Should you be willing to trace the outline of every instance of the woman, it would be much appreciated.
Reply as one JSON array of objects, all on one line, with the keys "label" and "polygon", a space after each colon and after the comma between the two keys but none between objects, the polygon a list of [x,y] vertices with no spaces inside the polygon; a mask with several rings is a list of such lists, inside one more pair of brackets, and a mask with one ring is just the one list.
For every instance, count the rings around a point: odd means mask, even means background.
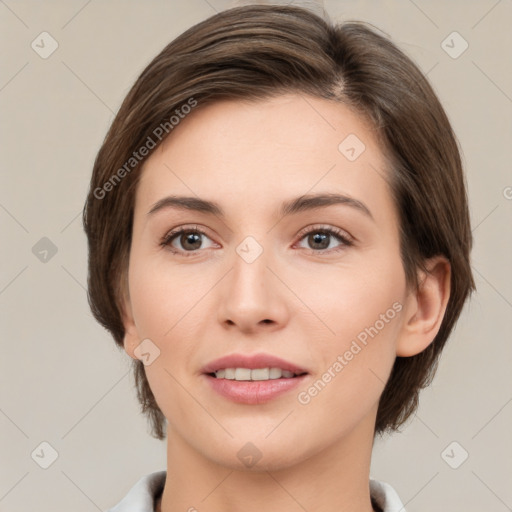
[{"label": "woman", "polygon": [[419,392],[432,378],[439,355],[474,285],[469,259],[472,242],[464,179],[456,140],[441,105],[422,73],[392,42],[360,23],[332,24],[298,7],[250,6],[226,10],[189,29],[171,43],[147,66],[127,95],[96,158],[83,220],[89,243],[89,296],[93,313],[133,360],[138,397],[158,440],[167,437],[167,469],[142,478],[113,511],[212,511],[261,510],[265,505],[283,511],[397,511],[405,508],[391,485],[368,477],[374,436],[397,430],[416,410]]}]

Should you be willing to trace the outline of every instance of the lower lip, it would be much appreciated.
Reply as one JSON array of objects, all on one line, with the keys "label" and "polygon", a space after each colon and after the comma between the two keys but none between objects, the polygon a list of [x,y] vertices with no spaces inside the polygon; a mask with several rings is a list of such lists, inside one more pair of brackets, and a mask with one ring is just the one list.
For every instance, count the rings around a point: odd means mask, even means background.
[{"label": "lower lip", "polygon": [[291,378],[285,378],[273,379],[265,381],[239,381],[227,379],[219,379],[206,374],[205,376],[213,390],[224,397],[238,403],[251,404],[260,404],[265,403],[293,389],[305,381],[307,374]]}]

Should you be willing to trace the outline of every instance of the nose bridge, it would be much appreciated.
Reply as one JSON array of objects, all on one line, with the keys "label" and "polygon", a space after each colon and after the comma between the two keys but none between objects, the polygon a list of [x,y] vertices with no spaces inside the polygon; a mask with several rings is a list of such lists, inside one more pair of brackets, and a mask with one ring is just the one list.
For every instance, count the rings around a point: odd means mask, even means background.
[{"label": "nose bridge", "polygon": [[287,313],[282,285],[268,267],[272,268],[274,260],[270,247],[263,247],[263,243],[248,235],[235,249],[232,261],[232,270],[225,283],[221,299],[222,305],[219,309],[220,321],[225,323],[234,324],[245,330],[251,330],[268,323],[281,324],[285,321]]}]

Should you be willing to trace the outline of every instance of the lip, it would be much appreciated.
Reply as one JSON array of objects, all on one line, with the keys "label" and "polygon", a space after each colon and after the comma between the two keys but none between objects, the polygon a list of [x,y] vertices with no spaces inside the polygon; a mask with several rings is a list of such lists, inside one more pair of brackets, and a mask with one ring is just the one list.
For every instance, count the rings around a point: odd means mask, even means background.
[{"label": "lip", "polygon": [[[209,362],[202,370],[203,376],[214,391],[226,398],[234,402],[253,405],[266,403],[291,390],[301,384],[309,376],[307,370],[281,358],[267,354],[261,353],[252,355],[236,354],[231,354]],[[220,369],[231,368],[244,368],[253,369],[269,367],[279,368],[290,371],[296,374],[304,373],[295,377],[274,379],[263,381],[239,381],[227,379],[219,379],[209,375]]]},{"label": "lip", "polygon": [[205,378],[213,390],[222,396],[236,403],[254,405],[266,403],[290,391],[303,383],[310,376],[307,374],[291,378],[283,378],[265,381],[240,381],[225,379],[219,379],[205,374],[201,377]]},{"label": "lip", "polygon": [[220,369],[231,368],[245,368],[252,369],[272,367],[290,371],[297,374],[302,373],[307,373],[307,370],[296,365],[290,362],[275,356],[268,354],[260,353],[258,354],[249,355],[239,354],[231,354],[217,359],[207,364],[201,371],[206,374],[213,373]]}]

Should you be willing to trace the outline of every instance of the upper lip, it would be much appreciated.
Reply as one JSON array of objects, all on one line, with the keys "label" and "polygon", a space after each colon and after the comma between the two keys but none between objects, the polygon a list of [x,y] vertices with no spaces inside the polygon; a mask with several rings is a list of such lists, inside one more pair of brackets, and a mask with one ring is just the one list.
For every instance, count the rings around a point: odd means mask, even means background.
[{"label": "upper lip", "polygon": [[279,368],[290,371],[296,374],[307,373],[307,370],[283,359],[269,354],[260,353],[258,354],[247,355],[241,354],[231,354],[214,360],[203,367],[202,372],[205,373],[213,373],[221,369],[230,368],[246,368],[250,369],[265,368]]}]

